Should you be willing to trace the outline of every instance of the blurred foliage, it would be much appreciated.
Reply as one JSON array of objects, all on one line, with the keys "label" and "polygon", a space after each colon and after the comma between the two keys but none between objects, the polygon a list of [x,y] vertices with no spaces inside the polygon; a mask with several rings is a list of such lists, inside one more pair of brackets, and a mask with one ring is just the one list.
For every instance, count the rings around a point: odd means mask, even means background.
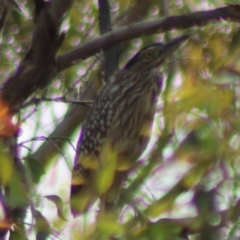
[{"label": "blurred foliage", "polygon": [[[156,239],[164,240],[187,239],[185,233],[190,233],[190,239],[204,239],[204,232],[214,233],[215,239],[239,239],[239,197],[240,125],[240,46],[239,42],[240,36],[239,23],[218,22],[202,27],[197,27],[180,32],[174,31],[168,33],[168,37],[172,38],[185,32],[190,33],[192,37],[178,52],[178,57],[164,66],[164,75],[173,75],[170,86],[165,93],[161,95],[153,136],[156,141],[151,153],[139,161],[136,171],[131,175],[126,188],[121,194],[118,205],[119,211],[98,215],[94,208],[86,215],[77,219],[72,219],[69,212],[69,190],[72,160],[74,154],[70,146],[59,150],[58,161],[49,169],[45,169],[38,160],[27,158],[28,154],[37,150],[41,143],[41,139],[37,142],[37,136],[48,136],[58,125],[65,115],[68,105],[63,103],[44,102],[24,108],[16,119],[21,123],[23,134],[19,147],[26,172],[27,182],[22,183],[22,176],[11,162],[11,154],[1,143],[0,148],[1,163],[0,180],[2,186],[7,186],[11,197],[8,201],[13,208],[29,206],[25,215],[19,216],[18,221],[11,224],[11,219],[5,211],[4,204],[0,213],[0,234],[3,229],[15,230],[11,239],[30,239],[34,234],[39,239]],[[28,51],[34,27],[33,17],[34,7],[32,1],[18,0],[22,13],[11,5],[1,34],[0,55],[0,63],[1,83],[13,72]],[[167,6],[167,15],[179,15],[191,12],[212,9],[224,6],[224,1],[219,0],[205,1],[193,0],[171,1],[166,4],[167,0],[109,0],[111,9],[113,29],[133,23],[159,18],[164,10],[160,6]],[[81,44],[99,36],[98,21],[98,7],[95,1],[75,1],[73,8],[68,12],[62,25],[62,31],[66,31],[66,37],[58,55],[73,49]],[[77,99],[88,81],[101,77],[98,73],[102,60],[102,55],[98,54],[67,69],[58,75],[46,90],[36,92],[37,97],[45,96],[51,98],[64,96],[70,99]],[[139,49],[146,44],[165,39],[164,35],[155,34],[151,36],[146,36],[121,44],[121,66]],[[100,189],[106,189],[112,176],[112,170],[102,169],[98,183]],[[115,154],[106,152],[108,161]],[[18,230],[22,224],[27,232]],[[224,209],[229,209],[228,214],[224,215]],[[39,185],[35,186],[39,179],[43,179]],[[32,190],[26,193],[26,186]],[[207,239],[214,239],[213,234]],[[76,136],[68,136],[72,140]],[[11,124],[10,119],[6,122]]]}]

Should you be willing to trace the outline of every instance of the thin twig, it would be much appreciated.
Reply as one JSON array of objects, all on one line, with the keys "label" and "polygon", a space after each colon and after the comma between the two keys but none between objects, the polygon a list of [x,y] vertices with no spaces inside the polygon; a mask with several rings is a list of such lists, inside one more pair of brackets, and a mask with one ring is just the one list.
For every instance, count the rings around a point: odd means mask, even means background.
[{"label": "thin twig", "polygon": [[23,104],[22,108],[25,108],[32,105],[36,105],[41,103],[44,102],[56,102],[67,103],[81,105],[87,107],[91,107],[93,101],[85,101],[71,100],[67,99],[64,97],[53,98],[49,98],[45,97],[39,98],[33,97],[35,98],[30,99],[30,101],[29,101],[24,104]]},{"label": "thin twig", "polygon": [[51,140],[56,140],[67,141],[74,150],[75,152],[76,150],[72,142],[68,138],[62,137],[53,137],[37,136],[39,137],[35,137],[25,141],[18,143],[18,146],[24,146],[24,144],[34,141],[45,141],[45,140],[50,142],[51,144]]}]

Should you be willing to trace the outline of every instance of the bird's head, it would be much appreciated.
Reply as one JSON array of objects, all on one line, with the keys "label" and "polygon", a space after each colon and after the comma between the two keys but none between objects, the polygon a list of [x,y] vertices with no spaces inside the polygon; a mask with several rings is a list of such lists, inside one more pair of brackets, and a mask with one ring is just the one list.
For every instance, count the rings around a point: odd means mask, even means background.
[{"label": "bird's head", "polygon": [[125,65],[124,69],[129,70],[134,69],[143,70],[152,69],[157,67],[160,66],[163,61],[178,49],[178,47],[188,39],[190,35],[184,35],[179,37],[172,40],[165,44],[159,43],[154,43],[144,47]]}]

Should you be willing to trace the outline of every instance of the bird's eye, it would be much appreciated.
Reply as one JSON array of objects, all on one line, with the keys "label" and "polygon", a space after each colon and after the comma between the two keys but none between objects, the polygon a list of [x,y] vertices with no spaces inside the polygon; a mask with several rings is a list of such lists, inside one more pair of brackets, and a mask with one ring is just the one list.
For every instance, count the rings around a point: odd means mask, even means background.
[{"label": "bird's eye", "polygon": [[152,58],[153,56],[153,52],[151,51],[147,51],[145,54],[146,57],[148,58]]}]

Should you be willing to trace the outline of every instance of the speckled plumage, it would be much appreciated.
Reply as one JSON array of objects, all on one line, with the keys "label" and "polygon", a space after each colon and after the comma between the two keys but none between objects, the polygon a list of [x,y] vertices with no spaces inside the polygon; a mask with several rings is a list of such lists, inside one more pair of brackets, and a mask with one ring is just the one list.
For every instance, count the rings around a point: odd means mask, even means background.
[{"label": "speckled plumage", "polygon": [[[162,74],[157,71],[158,67],[168,55],[172,53],[178,46],[189,37],[185,35],[176,39],[165,45],[159,43],[155,43],[143,48],[127,63],[123,69],[116,72],[111,79],[109,83],[105,85],[93,105],[83,126],[78,142],[73,172],[73,177],[71,189],[71,197],[72,211],[74,215],[85,210],[101,195],[105,193],[114,187],[117,188],[129,171],[145,149],[148,143],[153,121],[158,96],[162,87],[163,79]],[[100,178],[106,178],[105,182]],[[105,184],[100,184],[102,180]]]}]

